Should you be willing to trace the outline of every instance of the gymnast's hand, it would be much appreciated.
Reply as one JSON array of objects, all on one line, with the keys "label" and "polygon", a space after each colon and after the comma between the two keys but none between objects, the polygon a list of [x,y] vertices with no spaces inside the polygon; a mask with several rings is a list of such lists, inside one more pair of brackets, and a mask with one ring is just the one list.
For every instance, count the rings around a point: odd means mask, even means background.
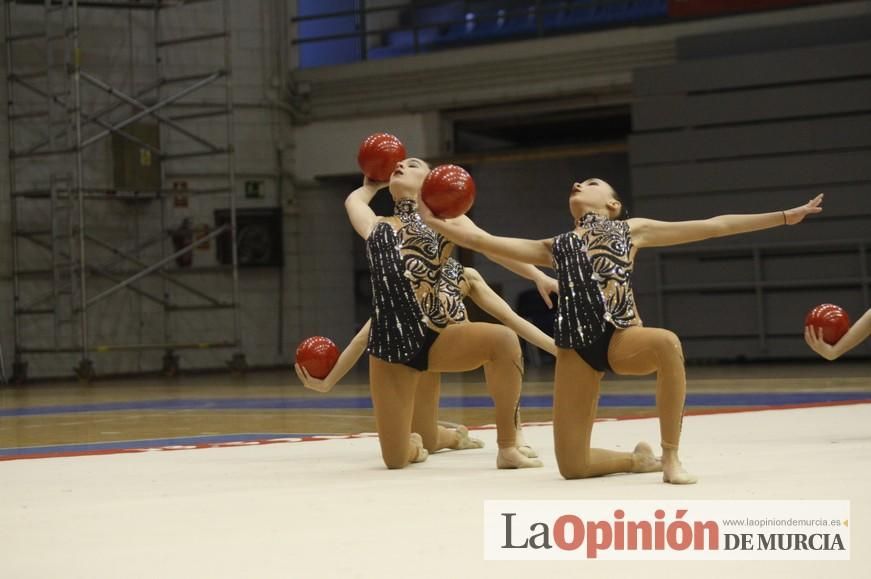
[{"label": "gymnast's hand", "polygon": [[484,249],[476,246],[474,242],[485,232],[478,227],[465,214],[449,219],[440,218],[434,214],[421,197],[418,203],[418,213],[425,224],[451,241],[463,247],[486,253]]},{"label": "gymnast's hand", "polygon": [[819,213],[823,210],[821,206],[823,200],[824,194],[821,193],[812,199],[806,204],[784,211],[784,220],[787,225],[794,225],[799,223],[806,217],[811,214]]},{"label": "gymnast's hand", "polygon": [[437,219],[430,208],[426,204],[421,196],[418,197],[417,211],[423,221],[428,224]]},{"label": "gymnast's hand", "polygon": [[553,304],[550,295],[559,293],[558,280],[545,275],[543,275],[535,281],[536,288],[549,309],[553,309]]},{"label": "gymnast's hand", "polygon": [[437,217],[427,205],[421,196],[418,197],[417,211],[423,222],[437,232],[443,235],[452,241],[455,241],[452,236],[457,228],[455,223],[450,227],[445,219]]},{"label": "gymnast's hand", "polygon": [[805,326],[804,337],[806,342],[811,349],[827,360],[832,361],[839,357],[833,346],[825,342],[823,338],[823,328],[815,328],[811,326]]},{"label": "gymnast's hand", "polygon": [[376,192],[389,186],[389,181],[380,182],[372,180],[364,176],[363,186],[371,191]]},{"label": "gymnast's hand", "polygon": [[333,384],[321,379],[314,378],[303,368],[298,364],[294,364],[296,373],[302,383],[305,387],[318,392],[325,393],[329,392],[332,388]]}]

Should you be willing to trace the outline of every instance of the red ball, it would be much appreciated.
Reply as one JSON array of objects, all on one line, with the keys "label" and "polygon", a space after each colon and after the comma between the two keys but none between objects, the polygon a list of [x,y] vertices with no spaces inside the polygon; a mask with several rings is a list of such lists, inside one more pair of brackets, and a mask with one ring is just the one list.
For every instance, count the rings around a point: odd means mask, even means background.
[{"label": "red ball", "polygon": [[303,367],[314,378],[322,379],[326,377],[335,365],[339,355],[339,350],[334,342],[325,337],[317,336],[304,339],[299,345],[296,351],[296,363]]},{"label": "red ball", "polygon": [[849,316],[843,308],[833,304],[821,304],[809,311],[805,319],[805,326],[810,326],[823,329],[823,340],[828,344],[832,345],[838,342],[849,329],[851,322]]},{"label": "red ball", "polygon": [[360,168],[365,176],[374,181],[381,182],[389,181],[390,177],[398,163],[406,158],[406,149],[400,140],[393,135],[386,133],[375,133],[364,139],[360,146],[357,159]]},{"label": "red ball", "polygon": [[465,214],[473,205],[476,193],[476,189],[473,179],[465,169],[456,165],[449,164],[435,167],[428,175],[424,181],[422,187],[421,195],[424,202],[437,217],[449,219]]}]

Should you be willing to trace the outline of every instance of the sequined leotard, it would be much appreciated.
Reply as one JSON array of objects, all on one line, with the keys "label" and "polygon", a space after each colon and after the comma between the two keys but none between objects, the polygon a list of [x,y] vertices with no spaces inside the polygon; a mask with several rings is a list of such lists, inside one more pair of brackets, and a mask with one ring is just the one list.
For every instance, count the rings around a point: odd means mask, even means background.
[{"label": "sequined leotard", "polygon": [[[603,350],[605,359],[590,363],[595,368],[601,370],[607,369],[607,343],[614,328],[625,328],[642,323],[636,309],[630,278],[632,267],[630,256],[632,245],[628,223],[605,218],[593,213],[587,213],[577,221],[580,232],[572,231],[556,237],[553,243],[553,258],[560,291],[558,312],[554,324],[556,347],[575,349],[587,361],[590,348]],[[603,352],[599,351],[595,357],[601,358]]]},{"label": "sequined leotard", "polygon": [[441,269],[441,273],[436,290],[446,316],[449,323],[459,323],[468,321],[467,311],[463,299],[469,292],[469,286],[465,274],[464,266],[450,256]]},{"label": "sequined leotard", "polygon": [[[391,363],[409,363],[431,345],[439,330],[448,324],[446,309],[438,294],[441,267],[452,250],[452,245],[422,222],[414,200],[406,199],[398,202],[395,208],[395,215],[399,222],[398,230],[387,220],[377,223],[366,242],[373,294],[372,324],[369,337],[368,350],[371,355]],[[414,365],[418,369],[425,369],[425,358],[422,364]]]}]

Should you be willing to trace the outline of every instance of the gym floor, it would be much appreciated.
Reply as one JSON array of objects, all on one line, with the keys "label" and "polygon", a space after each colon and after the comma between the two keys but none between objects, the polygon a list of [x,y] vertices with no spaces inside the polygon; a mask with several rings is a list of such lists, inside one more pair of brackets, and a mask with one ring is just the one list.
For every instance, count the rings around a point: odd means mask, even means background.
[{"label": "gym floor", "polygon": [[[538,450],[545,467],[512,472],[495,470],[495,432],[486,426],[493,418],[480,373],[444,377],[441,418],[467,424],[487,443],[485,449],[437,453],[424,463],[393,472],[382,467],[376,437],[364,434],[374,431],[364,372],[354,372],[328,395],[305,390],[290,371],[255,372],[239,378],[216,373],[176,378],[103,379],[90,385],[57,382],[0,389],[0,509],[3,576],[14,577],[416,577],[526,577],[535,572],[549,577],[656,576],[704,573],[705,577],[867,577],[871,554],[861,547],[871,540],[866,521],[871,519],[871,498],[866,491],[871,465],[871,364],[818,362],[804,365],[688,367],[689,391],[681,455],[688,469],[700,477],[699,484],[684,488],[662,484],[657,473],[565,481],[556,470],[550,416],[551,366],[529,369],[524,387],[523,416],[527,440]],[[492,499],[559,500],[837,499],[850,501],[851,561],[621,562],[534,563],[489,561],[483,558],[482,504]],[[593,444],[627,450],[638,440],[658,441],[658,423],[653,416],[653,380],[605,380]]]}]

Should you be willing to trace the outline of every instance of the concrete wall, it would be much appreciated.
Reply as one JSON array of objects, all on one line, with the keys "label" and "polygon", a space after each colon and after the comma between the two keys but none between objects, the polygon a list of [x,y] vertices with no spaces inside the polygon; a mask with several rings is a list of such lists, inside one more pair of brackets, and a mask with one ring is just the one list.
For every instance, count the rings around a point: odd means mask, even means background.
[{"label": "concrete wall", "polygon": [[316,178],[360,173],[356,161],[359,145],[366,136],[378,132],[386,132],[399,136],[410,156],[429,158],[438,156],[440,139],[438,114],[432,113],[383,115],[337,120],[330,120],[298,126],[294,131],[296,179],[300,182],[311,182]]}]

